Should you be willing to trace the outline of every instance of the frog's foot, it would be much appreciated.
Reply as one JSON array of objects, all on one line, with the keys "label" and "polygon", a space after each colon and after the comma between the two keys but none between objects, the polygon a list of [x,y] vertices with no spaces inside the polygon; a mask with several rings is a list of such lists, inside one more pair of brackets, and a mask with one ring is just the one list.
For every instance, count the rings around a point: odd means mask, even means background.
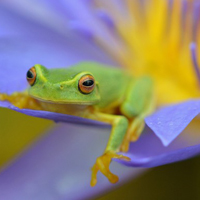
[{"label": "frog's foot", "polygon": [[97,175],[98,171],[101,171],[108,179],[113,184],[118,182],[118,176],[117,176],[110,172],[109,167],[110,164],[113,158],[121,159],[125,160],[130,161],[130,158],[127,157],[122,155],[118,155],[117,153],[110,151],[108,151],[101,156],[97,158],[96,162],[92,168],[91,186],[94,187],[96,185],[97,181]]},{"label": "frog's foot", "polygon": [[129,150],[130,142],[133,142],[137,141],[142,132],[144,128],[144,120],[139,118],[137,118],[133,121],[132,121],[129,127],[122,144],[120,148],[121,151],[123,152],[127,152]]},{"label": "frog's foot", "polygon": [[26,108],[38,110],[42,109],[41,108],[37,101],[31,97],[25,92],[23,93],[13,93],[12,95],[2,94],[0,92],[0,100],[3,101],[8,101],[14,105],[15,106],[21,109]]}]

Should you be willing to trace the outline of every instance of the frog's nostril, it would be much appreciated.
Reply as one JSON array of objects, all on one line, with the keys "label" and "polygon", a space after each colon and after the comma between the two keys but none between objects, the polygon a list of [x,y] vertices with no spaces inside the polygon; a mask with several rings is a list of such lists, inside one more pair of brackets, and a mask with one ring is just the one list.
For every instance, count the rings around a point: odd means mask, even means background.
[{"label": "frog's nostril", "polygon": [[60,86],[61,91],[64,87],[63,85],[60,85]]}]

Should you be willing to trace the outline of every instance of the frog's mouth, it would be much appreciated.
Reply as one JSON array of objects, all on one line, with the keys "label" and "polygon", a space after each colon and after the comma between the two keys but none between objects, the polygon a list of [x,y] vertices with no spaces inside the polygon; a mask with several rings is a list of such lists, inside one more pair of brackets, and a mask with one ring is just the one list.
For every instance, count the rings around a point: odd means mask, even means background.
[{"label": "frog's mouth", "polygon": [[60,104],[64,105],[64,104],[68,105],[66,104],[81,105],[94,105],[98,103],[99,103],[100,100],[90,101],[74,100],[57,100],[45,99],[43,98],[30,95],[32,98],[40,102],[55,104]]}]

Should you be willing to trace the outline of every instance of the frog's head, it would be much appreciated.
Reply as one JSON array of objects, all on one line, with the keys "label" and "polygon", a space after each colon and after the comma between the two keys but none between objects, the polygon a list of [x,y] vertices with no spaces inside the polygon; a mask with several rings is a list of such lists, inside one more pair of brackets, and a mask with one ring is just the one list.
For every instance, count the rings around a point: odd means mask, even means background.
[{"label": "frog's head", "polygon": [[81,71],[76,69],[76,67],[72,68],[48,69],[41,65],[37,64],[30,69],[27,73],[27,79],[30,85],[29,92],[30,96],[38,100],[42,101],[46,101],[54,103],[67,104],[73,104],[92,105],[98,103],[100,100],[100,96],[98,87],[98,83],[90,72]]}]

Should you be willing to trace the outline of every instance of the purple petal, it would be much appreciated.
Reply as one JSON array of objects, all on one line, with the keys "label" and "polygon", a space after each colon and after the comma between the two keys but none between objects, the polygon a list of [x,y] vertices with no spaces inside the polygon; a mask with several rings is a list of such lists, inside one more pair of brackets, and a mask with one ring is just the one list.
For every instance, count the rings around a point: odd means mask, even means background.
[{"label": "purple petal", "polygon": [[68,25],[71,30],[75,31],[81,36],[82,36],[88,40],[93,41],[94,37],[93,31],[87,26],[86,25],[86,24],[71,20]]},{"label": "purple petal", "polygon": [[86,199],[93,198],[106,190],[117,187],[129,179],[139,174],[143,170],[139,169],[127,168],[116,163],[112,163],[111,169],[114,173],[119,174],[120,182],[114,186],[107,181],[105,177],[101,174],[98,175],[98,185],[94,188],[90,188],[90,179],[91,173],[90,168],[94,163],[97,156],[101,155],[109,135],[110,130],[106,129],[88,128],[80,126],[63,124],[56,127],[44,138],[37,143],[25,153],[19,157],[16,161],[9,166],[0,173],[0,199],[13,200],[20,200],[24,199],[33,200],[40,200],[49,199],[53,200],[64,199]]},{"label": "purple petal", "polygon": [[[56,30],[60,32],[65,32],[69,29],[63,25],[66,23],[66,19],[63,19],[62,17],[55,14],[51,10],[48,5],[49,4],[45,5],[44,6],[42,0],[39,1],[35,0],[34,1],[30,0],[29,1],[23,0],[1,0],[0,2],[1,10],[1,14],[6,12],[7,11],[12,10],[12,14],[8,14],[11,15],[15,15],[13,14],[17,12],[22,18],[32,20],[39,23],[40,25],[47,26]],[[10,16],[7,17],[9,18],[1,18],[0,21],[3,26],[8,22],[10,25]],[[14,28],[17,28],[18,32],[26,32],[26,29],[25,31],[23,26],[21,31],[18,27],[13,23]],[[10,26],[10,31],[13,32],[13,28],[11,27]],[[8,32],[8,28],[7,33],[11,32]],[[16,34],[16,32],[13,33]]]},{"label": "purple petal", "polygon": [[[70,19],[74,22],[76,21],[76,32],[78,29],[78,33],[82,33],[83,39],[88,40],[88,33],[104,39],[105,42],[109,41],[109,44],[119,48],[118,43],[119,42],[116,38],[110,31],[105,28],[104,19],[103,21],[98,17],[94,11],[94,7],[91,6],[91,2],[78,0],[76,1],[66,1],[62,0],[54,1],[50,0],[34,1],[29,1],[32,3],[27,3],[23,1],[13,5],[12,1],[8,2],[8,5],[14,9],[17,7],[18,12],[22,12],[25,15],[32,18],[37,21],[41,21],[38,17],[37,8],[39,6],[44,10],[51,10],[50,12],[58,18],[60,19],[57,23],[62,20],[62,28],[56,26],[53,27],[65,34],[67,29],[72,28],[74,31],[74,26],[71,27]],[[42,21],[46,18],[41,14]],[[35,9],[35,12],[31,12],[33,6]],[[35,4],[39,4],[35,8]],[[31,14],[26,10],[30,10]],[[47,22],[46,25],[50,25]],[[90,39],[90,43],[92,42]]]},{"label": "purple petal", "polygon": [[[83,58],[90,60],[91,59],[110,64],[114,64],[111,59],[107,55],[107,54],[98,47],[87,41],[85,41],[81,38],[77,37],[74,33],[70,33],[68,29],[61,33],[57,30],[50,27],[37,21],[31,20],[30,16],[25,17],[6,8],[2,6],[0,9],[0,25],[1,23],[0,34],[2,36],[20,36],[28,38],[35,41],[40,40],[47,42],[52,42],[52,45],[56,43],[59,45],[65,46],[67,53],[71,52],[77,56],[88,56]],[[63,41],[65,41],[63,45],[62,44]],[[45,10],[46,7],[42,8]]]},{"label": "purple petal", "polygon": [[20,109],[14,106],[8,102],[6,101],[0,101],[0,107],[8,108],[15,111],[28,115],[41,118],[52,120],[56,122],[66,122],[78,124],[85,124],[106,126],[110,126],[109,125],[102,122],[88,119],[76,116],[69,115],[46,111],[37,110],[25,109]]},{"label": "purple petal", "polygon": [[169,145],[185,128],[200,112],[200,100],[191,100],[178,104],[172,105],[162,108],[156,112],[152,115],[146,118],[145,121],[146,123],[160,139],[165,146]]},{"label": "purple petal", "polygon": [[131,161],[129,162],[122,161],[118,160],[117,161],[128,166],[137,167],[154,167],[175,162],[187,159],[197,155],[200,154],[200,146],[199,142],[200,140],[200,136],[198,132],[199,128],[194,128],[194,129],[190,127],[188,130],[184,130],[177,138],[177,139],[172,142],[169,146],[163,146],[163,145],[159,139],[158,139],[150,128],[146,127],[145,131],[144,132],[137,142],[131,144],[130,149],[128,153],[124,154],[125,155],[131,158]]},{"label": "purple petal", "polygon": [[109,15],[107,11],[106,13],[106,10],[101,9],[97,9],[96,14],[112,31],[115,27],[115,24],[113,20]]}]

